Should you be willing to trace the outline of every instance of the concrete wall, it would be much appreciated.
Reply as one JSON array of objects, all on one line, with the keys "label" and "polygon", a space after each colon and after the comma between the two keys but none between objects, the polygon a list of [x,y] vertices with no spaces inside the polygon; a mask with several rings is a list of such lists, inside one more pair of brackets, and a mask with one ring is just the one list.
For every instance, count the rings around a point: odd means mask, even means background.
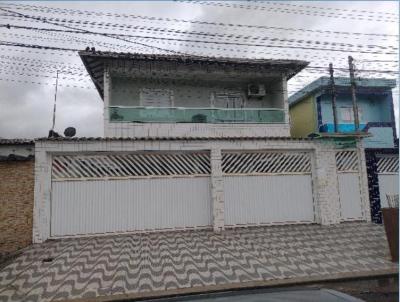
[{"label": "concrete wall", "polygon": [[289,113],[290,111],[290,115],[291,137],[307,137],[307,135],[316,131],[317,131],[316,123],[316,110],[315,105],[314,96],[310,96],[291,107]]},{"label": "concrete wall", "polygon": [[[42,242],[50,237],[51,174],[52,156],[59,154],[82,154],[102,152],[166,151],[197,150],[207,150],[211,152],[211,190],[213,221],[214,231],[220,231],[224,229],[224,185],[221,167],[221,153],[225,150],[290,150],[307,151],[311,153],[313,193],[315,208],[316,222],[324,225],[340,223],[340,211],[335,154],[339,150],[327,142],[322,141],[281,139],[245,139],[235,140],[231,139],[205,140],[124,140],[108,139],[93,141],[52,141],[45,140],[36,142],[35,153],[36,160],[34,220],[33,238],[35,242]],[[370,220],[369,209],[368,194],[366,185],[361,185],[360,189],[364,208],[363,219]],[[366,180],[366,176],[360,175],[366,171],[361,165],[365,165],[365,161],[362,157],[362,148],[358,146],[360,178]]]},{"label": "concrete wall", "polygon": [[111,79],[112,84],[109,102],[111,106],[143,106],[140,102],[140,92],[142,88],[151,89],[170,89],[173,95],[172,100],[171,107],[190,107],[194,108],[211,107],[219,107],[212,100],[215,93],[231,92],[240,93],[243,99],[243,107],[248,108],[278,108],[283,109],[283,105],[282,92],[280,91],[281,79],[277,79],[274,81],[263,82],[268,90],[265,96],[259,99],[251,98],[247,98],[247,88],[248,82],[243,80],[234,81],[209,81],[203,80],[193,81],[175,80],[169,79],[163,80],[139,78],[119,77],[116,76]]},{"label": "concrete wall", "polygon": [[[360,121],[360,124],[365,124],[369,122],[391,122],[391,112],[390,99],[388,95],[373,95],[357,94],[357,104],[359,108],[360,113],[359,117]],[[322,123],[326,123],[333,124],[333,117],[331,101],[331,96],[326,94],[321,96],[321,105]],[[343,120],[340,110],[341,107],[348,107],[352,108],[352,99],[350,94],[339,94],[336,99],[338,111],[338,123],[350,123]]]},{"label": "concrete wall", "polygon": [[28,160],[26,161],[8,161],[0,162],[0,258],[19,249],[26,247],[32,243],[32,222],[34,194],[34,160]]},{"label": "concrete wall", "polygon": [[[224,137],[290,137],[288,105],[287,100],[287,82],[281,75],[261,78],[259,74],[257,78],[247,78],[243,75],[227,78],[205,80],[208,75],[201,75],[200,79],[186,79],[160,78],[153,78],[146,73],[135,76],[134,72],[129,76],[122,76],[114,69],[105,71],[104,78],[104,137]],[[141,88],[153,88],[170,89],[173,95],[172,107],[213,107],[213,93],[229,90],[241,92],[243,96],[243,106],[250,108],[276,108],[283,109],[285,113],[285,122],[280,124],[217,124],[195,123],[138,123],[109,121],[109,106],[140,106],[140,92]],[[260,100],[246,97],[247,85],[253,83],[265,83],[268,94]]]}]

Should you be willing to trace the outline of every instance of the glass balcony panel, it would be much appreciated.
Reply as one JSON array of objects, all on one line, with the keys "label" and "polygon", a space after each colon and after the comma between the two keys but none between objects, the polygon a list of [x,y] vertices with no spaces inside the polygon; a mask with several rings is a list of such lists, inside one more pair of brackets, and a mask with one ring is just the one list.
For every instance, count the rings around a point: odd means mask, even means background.
[{"label": "glass balcony panel", "polygon": [[242,108],[238,109],[224,108],[193,108],[171,107],[167,108],[163,107],[126,107],[110,106],[110,122],[126,122],[149,123],[284,123],[285,119],[284,110],[272,108]]}]

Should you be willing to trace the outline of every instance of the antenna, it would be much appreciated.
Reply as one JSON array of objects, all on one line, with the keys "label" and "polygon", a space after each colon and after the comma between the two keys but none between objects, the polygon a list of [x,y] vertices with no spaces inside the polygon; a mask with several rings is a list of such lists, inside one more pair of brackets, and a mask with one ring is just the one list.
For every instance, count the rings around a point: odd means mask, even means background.
[{"label": "antenna", "polygon": [[57,95],[58,81],[58,77],[59,71],[57,70],[56,76],[56,80],[55,93],[54,100],[53,117],[52,126],[51,131],[54,131],[55,124],[56,110],[56,103]]}]

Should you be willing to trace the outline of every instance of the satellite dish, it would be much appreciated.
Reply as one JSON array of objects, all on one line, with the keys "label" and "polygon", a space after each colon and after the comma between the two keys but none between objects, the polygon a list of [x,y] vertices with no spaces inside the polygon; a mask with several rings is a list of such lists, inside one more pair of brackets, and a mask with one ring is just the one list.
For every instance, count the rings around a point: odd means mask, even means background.
[{"label": "satellite dish", "polygon": [[76,129],[73,127],[67,127],[64,132],[64,135],[67,137],[71,137],[75,136],[76,132]]}]

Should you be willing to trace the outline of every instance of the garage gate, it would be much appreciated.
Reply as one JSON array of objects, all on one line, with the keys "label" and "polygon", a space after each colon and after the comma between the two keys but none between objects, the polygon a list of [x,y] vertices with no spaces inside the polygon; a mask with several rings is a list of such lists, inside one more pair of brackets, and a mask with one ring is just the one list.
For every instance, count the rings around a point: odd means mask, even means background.
[{"label": "garage gate", "polygon": [[283,152],[256,151],[252,152],[223,152],[222,157],[222,168],[224,176],[225,206],[225,225],[254,225],[286,223],[310,223],[315,221],[313,200],[310,156],[309,152]]},{"label": "garage gate", "polygon": [[206,227],[211,225],[210,160],[208,152],[195,152],[155,153],[146,153],[93,155],[61,155],[53,157],[52,170],[51,237],[136,231]]},{"label": "garage gate", "polygon": [[399,195],[399,159],[398,155],[379,155],[377,163],[377,171],[378,175],[379,187],[381,206],[383,208],[388,206],[387,195]]},{"label": "garage gate", "polygon": [[361,201],[360,184],[358,158],[356,151],[342,151],[336,153],[336,162],[338,179],[341,219],[343,221],[354,221],[363,220],[362,206]]}]

